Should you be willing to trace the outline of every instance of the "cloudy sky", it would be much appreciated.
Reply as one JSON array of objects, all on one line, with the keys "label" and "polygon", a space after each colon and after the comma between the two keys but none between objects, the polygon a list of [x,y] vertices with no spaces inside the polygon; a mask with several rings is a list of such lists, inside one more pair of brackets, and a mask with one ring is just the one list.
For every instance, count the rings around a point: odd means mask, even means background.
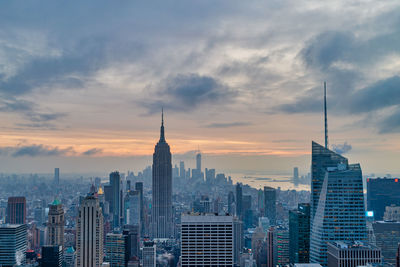
[{"label": "cloudy sky", "polygon": [[[56,165],[66,172],[108,172],[114,169],[138,170],[151,162],[151,155],[159,135],[161,106],[165,109],[166,136],[176,160],[192,158],[194,150],[201,148],[207,166],[234,172],[254,170],[275,173],[290,173],[293,166],[298,166],[303,173],[309,169],[311,140],[323,143],[323,80],[328,82],[329,136],[332,147],[346,153],[351,162],[360,162],[365,173],[400,174],[400,1],[345,0],[326,1],[312,0],[233,1],[198,0],[186,1],[49,1],[1,1],[0,9],[0,172],[50,172]],[[187,161],[189,168],[194,163]]]}]

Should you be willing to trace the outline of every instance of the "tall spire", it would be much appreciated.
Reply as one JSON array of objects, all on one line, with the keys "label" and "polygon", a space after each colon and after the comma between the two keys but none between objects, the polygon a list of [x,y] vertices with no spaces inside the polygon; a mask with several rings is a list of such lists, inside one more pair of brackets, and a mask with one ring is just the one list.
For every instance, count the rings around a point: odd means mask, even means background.
[{"label": "tall spire", "polygon": [[326,80],[324,83],[324,111],[325,127],[325,148],[329,149],[328,148],[328,131],[327,114],[327,109],[326,92]]},{"label": "tall spire", "polygon": [[165,142],[164,127],[164,120],[163,111],[163,107],[162,109],[162,118],[161,123],[160,136],[160,140],[158,141],[162,142]]}]

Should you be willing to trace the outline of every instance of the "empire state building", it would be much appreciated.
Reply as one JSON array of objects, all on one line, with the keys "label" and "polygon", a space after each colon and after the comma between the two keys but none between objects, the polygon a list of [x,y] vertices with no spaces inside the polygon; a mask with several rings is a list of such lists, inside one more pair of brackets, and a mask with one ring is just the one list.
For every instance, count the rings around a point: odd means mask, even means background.
[{"label": "empire state building", "polygon": [[160,138],[155,147],[155,150],[153,155],[152,176],[152,238],[169,238],[173,237],[173,228],[174,230],[172,207],[172,169],[170,148],[165,139],[164,132],[164,127],[163,112],[162,115],[162,120],[160,132]]}]

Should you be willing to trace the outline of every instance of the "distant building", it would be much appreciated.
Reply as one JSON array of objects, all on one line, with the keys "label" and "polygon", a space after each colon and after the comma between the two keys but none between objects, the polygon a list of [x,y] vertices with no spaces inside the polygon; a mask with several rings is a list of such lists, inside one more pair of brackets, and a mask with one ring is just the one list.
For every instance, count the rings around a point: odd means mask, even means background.
[{"label": "distant building", "polygon": [[125,224],[132,225],[136,225],[140,226],[141,222],[140,220],[141,216],[141,207],[140,203],[141,199],[140,191],[132,190],[126,194],[124,204],[124,210],[125,210],[124,214]]},{"label": "distant building", "polygon": [[384,221],[400,221],[400,206],[395,206],[394,204],[390,206],[386,206],[386,207],[384,215]]},{"label": "distant building", "polygon": [[378,178],[374,179],[369,177],[367,180],[367,205],[368,211],[373,211],[375,220],[382,220],[384,215],[385,207],[393,205],[400,206],[400,183],[399,178]]},{"label": "distant building", "polygon": [[63,257],[63,247],[60,245],[47,245],[42,247],[42,259],[41,266],[44,267],[62,267]]},{"label": "distant building", "polygon": [[297,210],[293,210],[289,212],[289,252],[290,264],[299,263],[309,263],[310,253],[310,203],[300,203]]},{"label": "distant building", "polygon": [[6,223],[11,224],[26,224],[26,198],[24,197],[9,197],[8,199],[7,210]]},{"label": "distant building", "polygon": [[275,225],[276,223],[276,189],[266,186],[264,188],[264,217],[267,217],[269,220],[271,225]]},{"label": "distant building", "polygon": [[296,185],[300,184],[299,183],[299,174],[298,167],[294,167],[293,174],[293,183]]},{"label": "distant building", "polygon": [[106,238],[106,243],[105,247],[106,249],[106,253],[110,266],[121,267],[125,267],[129,259],[129,255],[127,249],[127,236],[122,234],[107,233]]},{"label": "distant building", "polygon": [[79,210],[77,221],[76,233],[77,237],[76,243],[77,249],[77,266],[84,267],[100,266],[103,261],[103,245],[104,241],[103,232],[103,217],[99,201],[94,192],[93,192],[82,200]]},{"label": "distant building", "polygon": [[47,231],[48,231],[47,244],[50,245],[56,246],[57,245],[62,246],[64,249],[64,227],[65,223],[64,212],[61,202],[56,199],[50,204],[48,216]]},{"label": "distant building", "polygon": [[235,254],[240,252],[235,250],[235,221],[233,216],[219,216],[212,214],[201,215],[195,214],[182,214],[181,221],[181,267],[194,266],[233,266]]},{"label": "distant building", "polygon": [[342,156],[312,141],[312,166],[311,209],[311,227],[310,262],[327,266],[327,242],[356,240],[367,241],[367,233],[364,202],[363,184],[361,168],[359,164],[348,164],[348,160]]},{"label": "distant building", "polygon": [[236,186],[236,215],[240,218],[242,218],[242,187],[240,183],[237,183]]},{"label": "distant building", "polygon": [[150,241],[145,241],[143,245],[142,253],[143,265],[142,267],[156,267],[156,246],[154,242]]},{"label": "distant building", "polygon": [[121,204],[120,206],[121,200],[121,194],[120,190],[121,178],[119,172],[111,172],[109,176],[110,183],[112,192],[112,204],[113,224],[113,228],[116,228],[120,226],[121,212]]},{"label": "distant building", "polygon": [[60,177],[60,172],[59,168],[55,168],[54,171],[54,183],[55,185],[59,185]]},{"label": "distant building", "polygon": [[398,245],[400,242],[400,222],[389,222],[377,221],[372,224],[373,229],[375,237],[376,244],[381,250],[382,255],[384,264],[396,265],[396,256]]},{"label": "distant building", "polygon": [[180,161],[180,165],[179,170],[180,177],[181,179],[185,179],[186,178],[186,174],[185,165],[183,161]]},{"label": "distant building", "polygon": [[235,200],[234,194],[231,190],[228,194],[228,212],[230,215],[234,215],[234,212],[235,208],[234,206]]},{"label": "distant building", "polygon": [[216,170],[214,169],[207,169],[206,167],[205,171],[206,181],[209,185],[210,184],[214,183],[216,175]]},{"label": "distant building", "polygon": [[347,242],[339,241],[337,242],[329,242],[327,246],[328,247],[327,266],[330,267],[350,267],[365,266],[368,264],[376,264],[380,265],[382,262],[381,254],[381,250],[377,247],[373,245],[367,243],[359,242]]},{"label": "distant building", "polygon": [[137,225],[124,225],[123,228],[123,235],[127,236],[127,245],[128,259],[137,258],[141,257],[140,256],[140,233],[139,226]]},{"label": "distant building", "polygon": [[75,267],[76,265],[76,253],[73,247],[69,247],[65,250],[64,255],[64,257],[65,267]]},{"label": "distant building", "polygon": [[27,226],[24,224],[20,225],[12,224],[4,224],[0,226],[0,266],[16,266],[25,264],[26,259],[27,241]]},{"label": "distant building", "polygon": [[201,165],[201,153],[199,152],[196,156],[196,168],[199,174],[200,172],[201,174],[201,169],[202,171],[201,167],[202,163]]},{"label": "distant building", "polygon": [[172,212],[172,170],[170,146],[168,144],[165,139],[163,113],[162,115],[162,121],[160,131],[160,138],[157,144],[156,144],[153,156],[152,195],[152,229],[151,233],[153,238],[170,238],[174,236],[174,218]]}]

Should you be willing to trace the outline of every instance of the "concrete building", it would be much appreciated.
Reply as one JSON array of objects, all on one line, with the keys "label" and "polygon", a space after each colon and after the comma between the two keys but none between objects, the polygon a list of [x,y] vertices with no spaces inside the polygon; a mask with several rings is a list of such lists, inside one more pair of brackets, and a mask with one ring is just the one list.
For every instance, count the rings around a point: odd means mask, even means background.
[{"label": "concrete building", "polygon": [[79,209],[79,215],[78,213],[76,232],[77,238],[76,242],[77,250],[77,266],[84,267],[94,267],[101,266],[103,259],[103,244],[104,240],[103,233],[104,232],[102,211],[96,193],[92,192],[87,197],[83,199]]},{"label": "concrete building", "polygon": [[154,242],[150,241],[145,241],[143,245],[142,253],[142,257],[143,261],[142,267],[156,267],[156,245]]},{"label": "concrete building", "polygon": [[382,253],[383,261],[386,264],[396,265],[396,254],[398,247],[399,242],[400,244],[400,222],[388,222],[379,221],[372,223],[372,225],[375,237],[376,246],[380,248]]},{"label": "concrete building", "polygon": [[50,204],[49,208],[47,228],[47,244],[55,246],[58,245],[62,246],[64,249],[64,227],[65,223],[64,212],[62,205],[60,201],[56,199]]},{"label": "concrete building", "polygon": [[336,242],[329,242],[327,246],[328,250],[327,261],[327,267],[350,267],[365,266],[368,264],[382,264],[381,250],[377,247],[373,245],[367,243],[359,242],[347,242],[340,241]]},{"label": "concrete building", "polygon": [[122,234],[108,233],[106,236],[106,246],[105,244],[107,258],[107,262],[109,262],[111,266],[116,267],[125,267],[129,259],[127,258],[129,257],[127,249],[127,236]]},{"label": "concrete building", "polygon": [[25,253],[27,249],[27,226],[24,224],[15,225],[17,224],[4,224],[0,226],[0,266],[16,266],[25,264],[26,260],[26,256]]},{"label": "concrete building", "polygon": [[397,206],[393,204],[394,205],[388,206],[386,206],[384,216],[384,221],[396,221],[400,222],[400,206]]}]

